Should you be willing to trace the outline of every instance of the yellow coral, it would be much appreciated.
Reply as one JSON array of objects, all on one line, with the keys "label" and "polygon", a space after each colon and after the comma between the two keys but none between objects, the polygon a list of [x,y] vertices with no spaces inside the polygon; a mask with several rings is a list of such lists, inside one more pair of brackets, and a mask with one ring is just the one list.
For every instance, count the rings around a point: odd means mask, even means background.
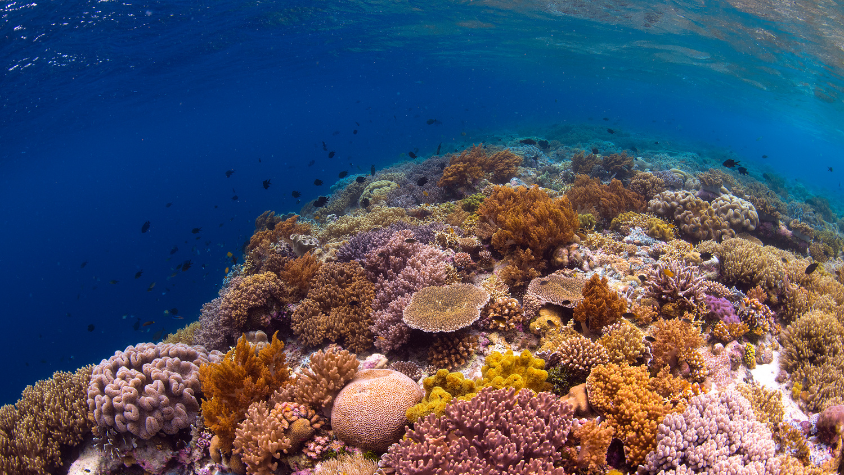
[{"label": "yellow coral", "polygon": [[644,355],[646,350],[643,339],[645,334],[639,329],[623,318],[621,321],[609,326],[604,329],[605,334],[597,341],[607,350],[610,362],[617,363],[626,362],[630,364],[634,364]]},{"label": "yellow coral", "polygon": [[533,357],[529,351],[525,350],[519,356],[515,356],[511,349],[504,355],[496,351],[489,354],[482,369],[482,375],[481,387],[492,387],[496,389],[507,387],[514,387],[517,391],[523,388],[527,388],[536,392],[547,391],[551,389],[550,383],[545,382],[549,374],[544,369],[544,360]]}]

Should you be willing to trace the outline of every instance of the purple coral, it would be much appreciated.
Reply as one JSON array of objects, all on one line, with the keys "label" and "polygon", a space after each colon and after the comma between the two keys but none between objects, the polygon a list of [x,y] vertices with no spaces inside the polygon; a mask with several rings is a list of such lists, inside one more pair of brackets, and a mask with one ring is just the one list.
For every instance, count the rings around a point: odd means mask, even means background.
[{"label": "purple coral", "polygon": [[693,307],[699,302],[703,302],[705,296],[704,285],[705,277],[696,266],[687,266],[678,261],[667,262],[659,261],[656,267],[652,268],[646,282],[646,295],[663,302],[670,303],[683,300]]},{"label": "purple coral", "polygon": [[89,410],[98,426],[104,429],[113,428],[120,432],[128,432],[142,439],[149,439],[160,431],[172,435],[194,423],[199,409],[197,397],[200,391],[199,365],[222,360],[223,354],[217,351],[207,352],[202,346],[190,346],[183,344],[163,344],[143,343],[136,346],[129,346],[94,368],[89,385],[87,402]]},{"label": "purple coral", "polygon": [[638,470],[638,474],[657,474],[672,475],[701,473],[720,474],[751,474],[758,475],[779,473],[778,461],[774,459],[776,445],[768,428],[756,420],[750,403],[737,392],[732,390],[716,394],[712,393],[699,395],[691,399],[687,408],[682,414],[674,413],[667,415],[658,428],[656,449],[647,456],[645,465]]},{"label": "purple coral", "polygon": [[385,244],[395,232],[403,230],[410,230],[413,234],[413,238],[422,243],[426,243],[432,241],[436,231],[442,230],[445,226],[441,223],[436,222],[424,225],[412,225],[405,222],[401,221],[384,228],[375,229],[357,234],[349,238],[347,242],[337,250],[337,260],[341,262],[349,262],[353,260],[361,262],[365,260],[367,254]]},{"label": "purple coral", "polygon": [[539,473],[557,475],[565,474],[564,469],[555,467],[562,461],[561,453],[572,424],[572,407],[552,394],[544,392],[534,395],[531,390],[523,389],[517,393],[514,388],[499,389],[485,388],[469,401],[456,401],[447,407],[442,417],[432,414],[420,419],[401,441],[393,445],[382,458],[382,465],[387,473],[406,475],[427,474],[452,475],[472,473],[495,475],[518,473]]},{"label": "purple coral", "polygon": [[705,297],[706,304],[710,314],[717,317],[720,320],[726,324],[736,324],[740,323],[740,319],[736,313],[734,307],[729,300],[707,294]]}]

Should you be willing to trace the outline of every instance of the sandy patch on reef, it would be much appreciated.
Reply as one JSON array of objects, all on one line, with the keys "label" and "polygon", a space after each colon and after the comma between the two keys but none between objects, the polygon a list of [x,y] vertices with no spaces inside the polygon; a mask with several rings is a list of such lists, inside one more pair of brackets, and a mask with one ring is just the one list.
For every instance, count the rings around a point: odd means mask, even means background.
[{"label": "sandy patch on reef", "polygon": [[780,366],[779,362],[780,356],[780,351],[773,351],[773,361],[769,364],[760,364],[754,369],[750,371],[753,376],[754,381],[768,389],[783,392],[782,401],[785,421],[793,419],[801,421],[807,420],[808,416],[801,410],[795,401],[790,397],[790,390],[785,383],[777,383],[776,377],[780,370]]}]

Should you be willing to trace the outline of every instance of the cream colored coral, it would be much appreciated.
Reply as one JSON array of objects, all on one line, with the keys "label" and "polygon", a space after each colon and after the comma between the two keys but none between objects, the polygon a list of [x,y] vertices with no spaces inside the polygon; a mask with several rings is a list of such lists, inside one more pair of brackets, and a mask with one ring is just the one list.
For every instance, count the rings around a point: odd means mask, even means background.
[{"label": "cream colored coral", "polygon": [[449,332],[458,330],[474,323],[480,316],[480,312],[489,299],[489,294],[481,288],[471,284],[458,283],[439,287],[435,286],[425,287],[414,294],[409,305],[404,309],[403,320],[410,327],[427,332]]},{"label": "cream colored coral", "polygon": [[358,201],[359,205],[363,207],[361,203],[365,198],[372,204],[377,204],[381,203],[389,192],[399,187],[399,186],[396,182],[387,180],[378,180],[367,185],[363,192],[362,192]]},{"label": "cream colored coral", "polygon": [[373,475],[378,469],[378,463],[372,460],[366,459],[361,452],[356,452],[352,454],[344,454],[340,455],[336,458],[319,463],[314,472],[314,475],[336,475],[340,474],[349,475]]},{"label": "cream colored coral", "polygon": [[734,282],[745,283],[753,285],[761,285],[767,288],[772,289],[783,285],[784,267],[780,255],[769,246],[761,246],[740,238],[726,239],[720,246],[718,253],[721,260],[721,269],[723,278],[727,283]]},{"label": "cream colored coral", "polygon": [[318,236],[321,242],[328,242],[335,241],[347,238],[352,235],[379,227],[385,227],[400,221],[404,221],[410,224],[417,224],[418,220],[409,216],[404,208],[380,206],[372,206],[367,213],[358,209],[354,212],[340,217],[335,221],[323,226]]},{"label": "cream colored coral", "polygon": [[648,204],[648,211],[665,216],[670,216],[678,223],[680,228],[684,233],[697,239],[710,239],[719,240],[735,236],[735,232],[729,227],[729,223],[723,220],[707,202],[695,196],[692,192],[682,190],[680,191],[666,191],[655,196]]},{"label": "cream colored coral", "polygon": [[532,279],[528,287],[527,293],[537,297],[544,303],[549,303],[566,307],[573,308],[583,299],[582,292],[583,287],[586,281],[578,277],[569,277],[558,274],[552,274],[545,277]]},{"label": "cream colored coral", "polygon": [[754,231],[758,225],[759,221],[757,212],[754,206],[749,202],[733,195],[721,195],[709,204],[721,218],[728,222],[733,230],[737,231],[741,230]]},{"label": "cream colored coral", "polygon": [[606,350],[610,362],[617,363],[627,362],[629,364],[634,364],[644,355],[646,350],[643,339],[645,334],[638,328],[626,320],[623,319],[603,329],[604,334],[598,341]]}]

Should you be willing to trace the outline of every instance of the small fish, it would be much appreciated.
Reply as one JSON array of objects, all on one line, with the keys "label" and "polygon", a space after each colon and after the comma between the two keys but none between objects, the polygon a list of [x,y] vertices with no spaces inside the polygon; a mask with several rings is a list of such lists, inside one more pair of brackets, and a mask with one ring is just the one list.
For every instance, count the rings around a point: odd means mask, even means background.
[{"label": "small fish", "polygon": [[319,196],[317,200],[314,201],[313,205],[318,208],[325,206],[328,200],[328,198],[324,196]]},{"label": "small fish", "polygon": [[544,286],[550,283],[550,282],[546,280],[547,281],[540,281],[539,284],[540,286]]},{"label": "small fish", "polygon": [[613,129],[609,128],[606,129],[608,133],[613,134],[616,132]]},{"label": "small fish", "polygon": [[173,309],[169,309],[169,311],[168,311],[170,315],[177,315],[178,313],[178,308],[171,308]]},{"label": "small fish", "polygon": [[141,233],[146,233],[150,228],[150,221],[146,221],[142,226],[141,231]]},{"label": "small fish", "polygon": [[741,166],[740,165],[737,169],[740,175],[748,175],[748,171],[745,167]]},{"label": "small fish", "polygon": [[355,128],[353,131],[353,134],[357,134],[358,132],[357,128],[356,130]]},{"label": "small fish", "polygon": [[236,265],[238,261],[238,258],[236,257],[231,257],[231,262]]},{"label": "small fish", "polygon": [[787,263],[788,262],[787,258],[783,257],[781,259],[783,263]]},{"label": "small fish", "polygon": [[819,264],[817,263],[813,263],[808,266],[807,267],[805,270],[806,275],[808,275],[812,273],[818,268]]},{"label": "small fish", "polygon": [[315,179],[314,181],[314,185],[317,186],[321,186],[323,183],[323,181],[319,179]]},{"label": "small fish", "polygon": [[180,320],[184,319],[184,317],[175,315],[172,315],[171,318],[176,320]]},{"label": "small fish", "polygon": [[327,151],[327,146],[325,142],[323,140],[322,143],[322,147],[324,151]]},{"label": "small fish", "polygon": [[136,331],[139,330],[140,326],[140,318],[137,318],[133,325],[133,329]]},{"label": "small fish", "polygon": [[709,261],[713,257],[712,253],[708,252],[704,252],[699,254],[702,261]]},{"label": "small fish", "polygon": [[365,208],[368,208],[370,204],[370,202],[368,198],[362,198],[360,202],[360,205]]},{"label": "small fish", "polygon": [[417,157],[417,155],[413,152],[411,151],[407,153],[410,158],[412,159],[416,159]]},{"label": "small fish", "polygon": [[81,263],[80,268],[84,268],[87,265],[88,261],[83,261],[85,262]]},{"label": "small fish", "polygon": [[117,284],[118,282],[119,281],[113,279],[108,282],[111,284]]},{"label": "small fish", "polygon": [[148,287],[147,291],[150,292],[155,287],[156,283],[157,282],[152,282]]},{"label": "small fish", "polygon": [[355,181],[358,183],[364,183],[366,179],[364,176],[358,176]]},{"label": "small fish", "polygon": [[166,203],[165,207],[167,208],[171,207],[173,203],[171,202],[167,202],[169,203]]},{"label": "small fish", "polygon": [[95,328],[94,324],[90,324],[87,326],[87,330],[90,332],[93,332]]},{"label": "small fish", "polygon": [[229,258],[233,257],[233,254],[231,252],[227,252],[227,255],[226,253],[227,258]]},{"label": "small fish", "polygon": [[188,270],[191,267],[192,263],[190,259],[189,259],[182,264],[182,272],[184,272]]},{"label": "small fish", "polygon": [[332,136],[336,136],[340,134],[340,131],[339,130],[335,130],[332,134]]},{"label": "small fish", "polygon": [[602,119],[602,120],[607,121],[609,121],[609,118],[605,117],[603,118]]},{"label": "small fish", "polygon": [[693,322],[692,320],[686,317],[682,317],[684,318],[681,318],[681,321],[685,323],[692,324]]},{"label": "small fish", "polygon": [[668,269],[663,269],[662,272],[665,276],[670,277],[668,278],[674,277],[675,274],[670,270]]},{"label": "small fish", "polygon": [[227,274],[229,273],[229,267],[226,267],[224,272]]},{"label": "small fish", "polygon": [[145,321],[141,326],[142,327],[146,327],[155,324],[155,321]]},{"label": "small fish", "polygon": [[346,178],[344,177],[348,176],[348,171],[344,171],[346,170],[342,171],[338,174],[338,178]]},{"label": "small fish", "polygon": [[237,195],[234,195],[232,198],[233,201],[237,201],[239,199]]},{"label": "small fish", "polygon": [[412,238],[406,238],[404,242],[411,244],[416,243],[417,241],[416,239]]},{"label": "small fish", "polygon": [[266,179],[268,180],[264,180],[262,183],[264,189],[268,189],[271,185],[271,179]]},{"label": "small fish", "polygon": [[656,341],[656,338],[652,336],[649,335],[645,337],[645,340],[649,341],[647,342],[652,342],[652,343]]},{"label": "small fish", "polygon": [[196,227],[198,228],[194,228],[191,230],[192,234],[198,234],[201,230],[202,228],[200,227]]},{"label": "small fish", "polygon": [[622,313],[622,317],[629,319],[635,319],[636,317],[635,313],[627,312],[623,314]]},{"label": "small fish", "polygon": [[833,172],[833,167],[829,166],[831,167],[828,167],[828,171],[831,172]]},{"label": "small fish", "polygon": [[171,278],[172,278],[178,275],[178,272],[174,272],[168,277]]},{"label": "small fish", "polygon": [[356,300],[352,300],[349,302],[349,306],[356,306],[360,304],[360,302]]},{"label": "small fish", "polygon": [[157,341],[161,339],[162,335],[163,335],[164,329],[161,329],[152,335],[152,339],[153,341]]},{"label": "small fish", "polygon": [[428,191],[423,191],[423,195],[426,197],[429,197],[429,195]]},{"label": "small fish", "polygon": [[566,299],[561,302],[562,305],[565,306],[571,305],[572,302],[571,301]]},{"label": "small fish", "polygon": [[142,270],[137,272],[136,273],[134,278],[136,279],[140,278],[143,272]]},{"label": "small fish", "polygon": [[599,153],[599,149],[597,147],[593,147],[591,150],[592,154],[597,154]]},{"label": "small fish", "polygon": [[372,165],[370,170],[371,176],[375,176],[375,170],[376,170],[374,165]]},{"label": "small fish", "polygon": [[427,125],[438,125],[443,123],[440,120],[436,119],[428,119],[426,122]]},{"label": "small fish", "polygon": [[175,246],[171,249],[170,254],[171,255],[175,254],[178,250],[178,248],[179,247]]},{"label": "small fish", "polygon": [[766,155],[762,155],[763,160],[764,159],[768,158],[768,156]]},{"label": "small fish", "polygon": [[225,174],[228,179],[233,173],[234,175],[235,171],[234,169],[231,169],[227,171],[226,170]]},{"label": "small fish", "polygon": [[309,167],[315,164],[315,160],[311,160],[308,164],[307,166]]},{"label": "small fish", "polygon": [[416,184],[421,187],[425,185],[428,182],[428,178],[426,177],[422,177],[417,180]]},{"label": "small fish", "polygon": [[297,198],[301,197],[301,193],[298,191],[293,190],[291,194],[293,198]]},{"label": "small fish", "polygon": [[647,281],[647,276],[645,275],[639,275],[638,278],[640,281],[645,282]]},{"label": "small fish", "polygon": [[728,159],[722,163],[722,165],[728,168],[733,168],[737,166],[740,162],[732,159]]},{"label": "small fish", "polygon": [[531,139],[522,139],[524,140],[520,140],[519,142],[526,145],[536,145],[537,142],[535,140]]},{"label": "small fish", "polygon": [[332,158],[334,157],[336,153],[335,151],[332,151],[328,153],[328,158]]},{"label": "small fish", "polygon": [[441,150],[441,147],[442,143],[439,143],[439,144],[436,151],[436,155],[439,155]]}]

